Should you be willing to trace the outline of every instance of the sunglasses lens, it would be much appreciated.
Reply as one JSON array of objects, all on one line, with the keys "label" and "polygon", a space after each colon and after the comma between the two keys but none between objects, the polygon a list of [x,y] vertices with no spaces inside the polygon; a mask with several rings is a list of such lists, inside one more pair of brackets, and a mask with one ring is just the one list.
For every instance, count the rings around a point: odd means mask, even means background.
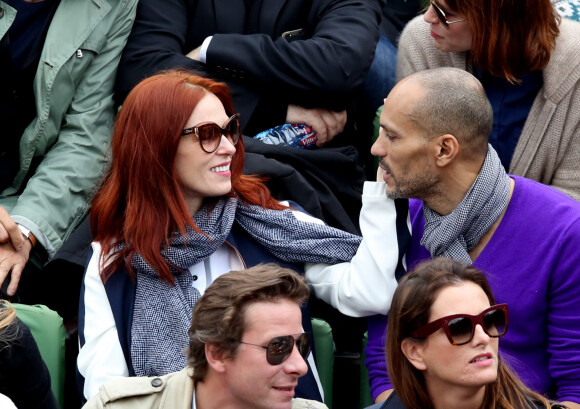
[{"label": "sunglasses lens", "polygon": [[443,12],[441,8],[433,1],[431,1],[431,3],[436,14],[441,23],[446,27],[448,27],[448,24],[446,20],[446,17]]},{"label": "sunglasses lens", "polygon": [[294,338],[291,336],[283,336],[272,339],[268,345],[267,352],[267,360],[269,364],[274,365],[278,365],[282,363],[292,352],[294,345]]},{"label": "sunglasses lens", "polygon": [[197,128],[199,138],[202,146],[206,152],[212,152],[216,150],[219,145],[221,138],[221,128],[216,124],[203,124]]},{"label": "sunglasses lens", "polygon": [[310,337],[308,333],[304,333],[300,335],[296,341],[299,352],[304,359],[304,360],[308,360],[307,359],[310,354],[311,350],[311,344]]},{"label": "sunglasses lens", "polygon": [[484,315],[483,320],[484,324],[486,333],[490,336],[500,336],[505,334],[507,328],[506,323],[505,314],[503,310],[493,310],[488,312]]},{"label": "sunglasses lens", "polygon": [[456,345],[460,345],[469,342],[473,335],[473,326],[471,320],[467,318],[456,318],[450,321],[449,321],[447,325],[452,338]]},{"label": "sunglasses lens", "polygon": [[226,136],[230,142],[234,145],[237,143],[241,135],[241,130],[239,118],[237,115],[235,117],[229,120],[225,127],[225,132]]},{"label": "sunglasses lens", "polygon": [[291,354],[295,343],[301,356],[306,360],[310,354],[311,346],[310,337],[308,333],[302,333],[295,341],[294,337],[290,335],[286,336],[277,337],[271,340],[267,347],[267,362],[272,365],[278,365],[285,361]]}]

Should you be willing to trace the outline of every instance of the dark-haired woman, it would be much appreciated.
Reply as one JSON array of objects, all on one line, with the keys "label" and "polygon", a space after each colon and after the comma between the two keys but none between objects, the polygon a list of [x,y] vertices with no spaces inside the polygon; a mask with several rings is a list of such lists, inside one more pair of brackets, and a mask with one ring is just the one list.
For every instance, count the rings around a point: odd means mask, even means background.
[{"label": "dark-haired woman", "polygon": [[[79,317],[81,348],[78,359],[78,369],[84,380],[83,393],[88,398],[96,393],[101,384],[117,376],[155,376],[182,369],[187,364],[184,353],[193,305],[215,278],[233,269],[241,269],[265,262],[273,262],[301,271],[304,263],[333,263],[350,260],[359,246],[361,238],[327,226],[309,216],[289,208],[273,199],[265,186],[255,177],[242,175],[244,152],[238,115],[233,111],[232,100],[226,85],[183,72],[171,71],[145,79],[128,96],[117,119],[112,145],[112,166],[94,200],[91,212],[91,225],[95,240],[85,274]],[[319,388],[310,372],[299,384],[297,396],[320,400]],[[303,315],[305,330],[309,326],[310,317],[305,309]]]},{"label": "dark-haired woman", "polygon": [[526,177],[555,187],[580,201],[580,198],[580,112],[580,23],[559,17],[549,0],[432,0],[425,14],[417,17],[408,24],[401,36],[399,46],[397,76],[400,79],[418,71],[435,67],[450,66],[466,70],[474,74],[482,83],[494,110],[494,125],[490,140],[509,173]]},{"label": "dark-haired woman", "polygon": [[528,389],[509,369],[498,354],[498,339],[508,331],[508,304],[496,304],[490,287],[484,275],[474,267],[448,259],[434,259],[420,265],[411,273],[403,277],[394,295],[389,314],[388,335],[386,348],[389,373],[395,390],[385,402],[374,406],[381,409],[410,408],[435,409],[459,408],[466,409],[528,409],[558,407],[565,406],[551,405],[544,397]]}]

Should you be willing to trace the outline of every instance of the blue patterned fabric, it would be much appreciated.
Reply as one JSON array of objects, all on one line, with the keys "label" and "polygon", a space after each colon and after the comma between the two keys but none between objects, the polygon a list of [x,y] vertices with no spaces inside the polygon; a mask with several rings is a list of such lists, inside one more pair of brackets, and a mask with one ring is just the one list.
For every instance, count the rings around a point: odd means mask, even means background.
[{"label": "blue patterned fabric", "polygon": [[553,4],[559,14],[563,17],[571,19],[571,20],[580,21],[580,0],[554,0]]}]

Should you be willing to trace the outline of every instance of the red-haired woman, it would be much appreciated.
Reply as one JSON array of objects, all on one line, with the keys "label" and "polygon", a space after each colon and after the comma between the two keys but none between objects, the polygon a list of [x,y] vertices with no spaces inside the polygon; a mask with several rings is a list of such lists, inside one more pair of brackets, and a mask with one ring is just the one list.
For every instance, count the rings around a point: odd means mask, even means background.
[{"label": "red-haired woman", "polygon": [[[83,394],[88,398],[95,394],[101,384],[116,376],[155,376],[182,369],[186,364],[187,333],[194,304],[215,278],[233,269],[240,269],[264,262],[274,262],[301,271],[304,262],[333,263],[351,259],[359,245],[361,238],[324,225],[307,215],[290,209],[274,200],[258,178],[242,175],[244,153],[239,117],[234,111],[230,94],[226,85],[183,72],[171,71],[145,79],[128,95],[118,116],[112,142],[112,166],[94,199],[91,212],[91,227],[95,238],[84,278],[79,316],[80,350],[77,367],[84,378]],[[320,400],[319,388],[310,370],[297,389],[297,394]],[[305,330],[311,318],[303,310]]]},{"label": "red-haired woman", "polygon": [[506,170],[510,173],[526,177],[554,187],[580,200],[580,108],[580,23],[559,17],[549,0],[430,0],[430,5],[425,14],[412,20],[402,33],[399,45],[397,76],[400,79],[418,71],[435,67],[450,66],[466,70],[474,74],[482,83],[494,110],[494,126],[489,140],[498,153]]}]

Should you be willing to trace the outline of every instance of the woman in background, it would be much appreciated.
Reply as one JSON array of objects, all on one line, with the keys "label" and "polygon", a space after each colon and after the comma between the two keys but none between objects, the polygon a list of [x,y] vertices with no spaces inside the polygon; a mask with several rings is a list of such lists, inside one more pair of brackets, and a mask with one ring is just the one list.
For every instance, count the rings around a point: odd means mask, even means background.
[{"label": "woman in background", "polygon": [[483,84],[494,111],[494,123],[490,141],[508,172],[553,186],[576,199],[580,200],[580,114],[580,23],[566,19],[561,19],[549,0],[431,0],[426,13],[411,20],[402,33],[399,45],[397,77],[401,79],[415,72],[431,68],[447,66],[463,69],[473,73]]}]

